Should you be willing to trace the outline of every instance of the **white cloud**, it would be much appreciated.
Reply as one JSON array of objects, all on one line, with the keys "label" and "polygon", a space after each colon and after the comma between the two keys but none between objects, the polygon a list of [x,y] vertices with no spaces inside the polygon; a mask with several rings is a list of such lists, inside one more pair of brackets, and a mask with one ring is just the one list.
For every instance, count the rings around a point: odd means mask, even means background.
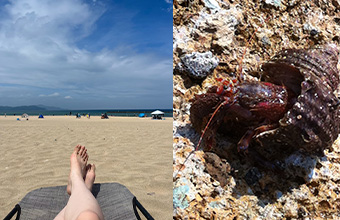
[{"label": "white cloud", "polygon": [[48,94],[49,95],[41,94],[38,96],[42,97],[56,97],[60,95],[59,93],[55,92],[56,93]]},{"label": "white cloud", "polygon": [[55,97],[61,95],[59,93],[56,92],[47,96],[51,97]]},{"label": "white cloud", "polygon": [[72,97],[70,96],[66,96],[63,98],[68,99],[72,99]]},{"label": "white cloud", "polygon": [[166,3],[170,5],[168,7],[167,10],[168,12],[172,11],[173,7],[173,0],[165,0]]},{"label": "white cloud", "polygon": [[[57,92],[50,94],[52,90],[64,91],[69,95],[64,97],[65,99],[83,97],[94,100],[99,97],[104,98],[115,93],[116,97],[146,96],[157,91],[172,90],[172,59],[163,58],[155,54],[139,54],[127,49],[103,49],[95,52],[89,51],[79,46],[79,42],[92,33],[95,28],[95,23],[102,14],[104,10],[98,6],[89,5],[81,0],[13,0],[3,8],[4,16],[0,20],[0,76],[2,84],[23,88],[34,97],[55,97],[61,95]],[[0,93],[0,101],[6,99],[6,93]],[[122,30],[117,30],[117,34]]]}]

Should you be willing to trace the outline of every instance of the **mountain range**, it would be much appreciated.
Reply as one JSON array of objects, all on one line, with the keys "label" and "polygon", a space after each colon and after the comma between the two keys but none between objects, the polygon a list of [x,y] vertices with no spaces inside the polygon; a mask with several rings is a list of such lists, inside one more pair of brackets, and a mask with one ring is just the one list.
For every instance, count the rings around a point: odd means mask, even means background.
[{"label": "mountain range", "polygon": [[0,111],[29,111],[46,110],[63,110],[63,109],[56,107],[51,106],[37,105],[29,105],[27,106],[18,106],[14,107],[8,106],[0,106]]}]

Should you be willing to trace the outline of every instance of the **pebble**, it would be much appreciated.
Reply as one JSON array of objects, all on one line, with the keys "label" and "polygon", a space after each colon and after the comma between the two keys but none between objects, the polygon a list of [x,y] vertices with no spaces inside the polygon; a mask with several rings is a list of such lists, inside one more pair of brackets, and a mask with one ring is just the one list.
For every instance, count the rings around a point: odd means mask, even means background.
[{"label": "pebble", "polygon": [[214,56],[213,55],[210,51],[204,53],[194,52],[190,54],[187,54],[181,57],[181,63],[178,64],[177,69],[181,72],[182,72],[186,73],[189,77],[197,79],[203,79],[207,77],[217,66],[219,62],[218,58]]}]

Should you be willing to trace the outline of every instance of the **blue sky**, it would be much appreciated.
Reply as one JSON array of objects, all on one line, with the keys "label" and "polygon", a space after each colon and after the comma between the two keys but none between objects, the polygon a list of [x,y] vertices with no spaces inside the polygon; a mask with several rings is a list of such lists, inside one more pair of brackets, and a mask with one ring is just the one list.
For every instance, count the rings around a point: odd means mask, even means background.
[{"label": "blue sky", "polygon": [[146,1],[126,0],[122,1],[112,0],[12,0],[0,2],[0,106],[39,105],[39,104],[59,107],[67,109],[105,109],[172,108],[172,0],[152,0]]}]

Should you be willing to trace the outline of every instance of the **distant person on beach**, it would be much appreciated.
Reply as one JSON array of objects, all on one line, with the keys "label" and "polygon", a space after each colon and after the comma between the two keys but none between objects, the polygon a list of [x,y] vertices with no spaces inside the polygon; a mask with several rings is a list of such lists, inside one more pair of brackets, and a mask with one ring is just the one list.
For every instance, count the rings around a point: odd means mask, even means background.
[{"label": "distant person on beach", "polygon": [[105,114],[102,114],[101,119],[108,119],[107,113],[103,113]]},{"label": "distant person on beach", "polygon": [[67,204],[60,212],[55,218],[54,220],[67,220],[72,219],[79,220],[105,220],[101,209],[97,201],[91,192],[95,179],[95,164],[87,164],[88,158],[87,149],[83,146],[77,145],[72,153],[70,158],[71,166],[67,188],[67,192],[70,196],[69,200]]}]

